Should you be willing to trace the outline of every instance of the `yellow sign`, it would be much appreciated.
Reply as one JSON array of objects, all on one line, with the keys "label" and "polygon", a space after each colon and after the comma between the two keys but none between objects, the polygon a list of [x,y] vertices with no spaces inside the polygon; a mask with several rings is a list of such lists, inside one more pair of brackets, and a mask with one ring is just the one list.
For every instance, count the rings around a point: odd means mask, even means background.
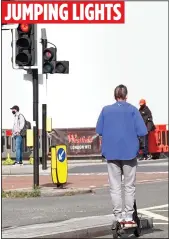
[{"label": "yellow sign", "polygon": [[67,182],[68,172],[67,154],[66,150],[66,146],[64,145],[59,145],[55,147],[52,147],[51,150],[51,169],[52,179],[53,183],[58,184],[65,184]]},{"label": "yellow sign", "polygon": [[46,130],[47,132],[51,132],[52,130],[52,118],[47,118],[46,121]]},{"label": "yellow sign", "polygon": [[33,147],[33,130],[31,129],[27,129],[26,132],[26,143],[27,147]]},{"label": "yellow sign", "polygon": [[67,157],[66,146],[64,145],[58,145],[57,147],[56,145],[57,159],[57,172],[58,180],[60,184],[63,184],[67,182],[68,168]]}]

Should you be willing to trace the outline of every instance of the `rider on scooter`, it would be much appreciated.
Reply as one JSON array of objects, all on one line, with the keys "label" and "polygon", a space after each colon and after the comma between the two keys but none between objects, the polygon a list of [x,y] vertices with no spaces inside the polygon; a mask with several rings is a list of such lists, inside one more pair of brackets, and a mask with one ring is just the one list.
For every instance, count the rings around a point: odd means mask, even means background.
[{"label": "rider on scooter", "polygon": [[[127,102],[127,96],[128,92],[126,86],[122,85],[118,85],[114,91],[114,95],[116,103],[103,107],[97,122],[96,128],[96,132],[102,137],[102,154],[107,161],[109,183],[110,185],[110,192],[112,200],[114,220],[120,222],[125,221],[126,226],[128,227],[134,224],[133,217],[134,208],[133,207],[135,198],[136,182],[136,177],[137,157],[139,150],[139,141],[138,137],[147,135],[147,129],[143,120],[137,108]],[[123,171],[124,179],[125,203],[125,215],[123,218],[122,211],[122,195],[121,191],[122,181],[122,173]]]}]

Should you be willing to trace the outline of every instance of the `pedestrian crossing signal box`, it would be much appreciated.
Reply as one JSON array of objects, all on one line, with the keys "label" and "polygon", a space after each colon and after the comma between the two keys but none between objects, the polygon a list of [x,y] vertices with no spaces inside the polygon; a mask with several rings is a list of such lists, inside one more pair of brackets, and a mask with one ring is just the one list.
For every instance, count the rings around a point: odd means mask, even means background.
[{"label": "pedestrian crossing signal box", "polygon": [[67,181],[68,173],[68,169],[67,156],[66,145],[58,145],[56,146],[51,148],[51,174],[52,180],[54,184],[57,184],[57,186],[64,185]]}]

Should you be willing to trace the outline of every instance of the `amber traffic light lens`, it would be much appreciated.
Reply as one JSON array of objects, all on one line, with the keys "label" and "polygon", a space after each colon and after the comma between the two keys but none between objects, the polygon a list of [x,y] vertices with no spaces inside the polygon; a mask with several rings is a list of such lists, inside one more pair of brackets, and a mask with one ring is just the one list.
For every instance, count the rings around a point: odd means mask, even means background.
[{"label": "amber traffic light lens", "polygon": [[16,43],[16,45],[22,48],[29,48],[30,47],[30,43],[31,43],[29,38],[23,37],[19,39],[18,39]]}]

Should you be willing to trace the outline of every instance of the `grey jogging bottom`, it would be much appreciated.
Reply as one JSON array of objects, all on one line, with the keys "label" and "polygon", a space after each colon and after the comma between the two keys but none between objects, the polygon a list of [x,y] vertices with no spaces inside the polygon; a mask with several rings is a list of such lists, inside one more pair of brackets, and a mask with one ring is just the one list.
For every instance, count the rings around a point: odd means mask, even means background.
[{"label": "grey jogging bottom", "polygon": [[137,160],[136,158],[132,160],[117,160],[107,161],[108,172],[108,176],[110,187],[110,193],[112,201],[113,207],[113,212],[115,219],[120,219],[122,216],[122,173],[124,176],[124,188],[125,202],[125,206],[124,210],[126,215],[125,217],[130,217],[133,213],[134,209],[133,208],[135,198],[136,180],[136,176]]}]

